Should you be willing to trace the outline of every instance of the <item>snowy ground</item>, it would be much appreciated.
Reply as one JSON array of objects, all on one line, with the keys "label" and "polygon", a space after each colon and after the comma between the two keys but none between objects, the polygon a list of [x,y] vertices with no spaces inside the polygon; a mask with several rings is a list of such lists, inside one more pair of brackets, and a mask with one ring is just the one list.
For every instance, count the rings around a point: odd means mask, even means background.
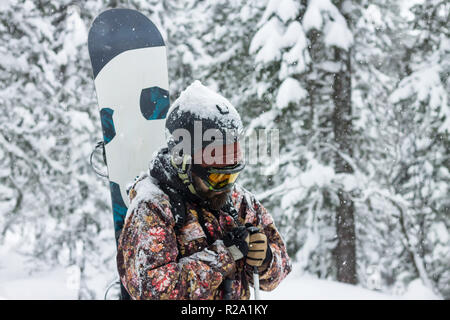
[{"label": "snowy ground", "polygon": [[440,299],[435,294],[422,285],[420,280],[413,281],[408,289],[403,295],[399,296],[390,295],[347,284],[339,283],[334,281],[322,280],[309,276],[299,276],[294,264],[293,272],[272,292],[261,292],[261,299],[284,300],[374,300],[405,300],[410,299],[429,300]]},{"label": "snowy ground", "polygon": [[[70,269],[60,268],[54,268],[50,270],[37,272],[30,274],[27,271],[26,259],[9,248],[0,247],[0,299],[45,299],[57,300],[64,299],[77,299],[77,288],[72,285],[71,278],[73,274]],[[439,299],[418,281],[412,283],[405,294],[401,296],[392,296],[354,286],[300,275],[294,265],[293,271],[274,292],[260,292],[263,299],[287,300],[294,299],[368,299],[372,300],[379,299]],[[103,292],[109,280],[101,277],[96,277],[97,297],[103,300]]]}]

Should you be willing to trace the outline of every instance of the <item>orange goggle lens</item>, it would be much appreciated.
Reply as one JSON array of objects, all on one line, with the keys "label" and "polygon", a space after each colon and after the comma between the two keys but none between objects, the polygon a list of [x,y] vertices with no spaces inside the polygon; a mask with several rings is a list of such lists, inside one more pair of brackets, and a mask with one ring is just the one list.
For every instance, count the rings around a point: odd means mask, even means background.
[{"label": "orange goggle lens", "polygon": [[223,188],[224,187],[229,184],[234,183],[238,177],[240,172],[236,172],[236,173],[223,174],[217,173],[211,173],[208,177],[208,181],[212,188],[217,189]]}]

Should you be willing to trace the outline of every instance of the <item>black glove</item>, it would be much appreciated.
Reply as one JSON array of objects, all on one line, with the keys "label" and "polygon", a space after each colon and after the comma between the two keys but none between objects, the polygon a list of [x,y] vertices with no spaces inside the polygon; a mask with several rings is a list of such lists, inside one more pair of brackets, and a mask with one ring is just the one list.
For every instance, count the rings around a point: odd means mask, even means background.
[{"label": "black glove", "polygon": [[249,248],[249,234],[245,227],[241,226],[235,228],[231,231],[225,234],[223,241],[225,245],[228,249],[233,257],[234,260],[236,261],[243,258],[247,255]]}]

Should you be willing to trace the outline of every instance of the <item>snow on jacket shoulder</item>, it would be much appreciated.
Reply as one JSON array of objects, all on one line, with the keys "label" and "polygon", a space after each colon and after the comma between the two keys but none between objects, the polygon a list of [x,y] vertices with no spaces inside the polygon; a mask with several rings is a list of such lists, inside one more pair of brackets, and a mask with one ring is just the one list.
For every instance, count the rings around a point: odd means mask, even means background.
[{"label": "snow on jacket shoulder", "polygon": [[[232,277],[232,299],[248,299],[250,295],[249,286],[252,282],[251,269],[243,259],[235,262],[222,241],[223,234],[236,226],[235,222],[231,216],[221,211],[216,215],[191,203],[186,203],[186,222],[177,235],[174,230],[175,223],[171,210],[169,198],[157,187],[152,177],[142,176],[134,185],[130,192],[130,205],[119,241],[117,260],[121,281],[133,299],[223,299],[222,281],[226,278]],[[260,286],[262,290],[273,290],[291,270],[290,260],[286,252],[285,246],[270,216],[265,209],[251,194],[236,186],[232,193],[233,202],[239,213],[239,219],[242,224],[249,222],[258,227],[267,235],[273,258],[269,264],[260,268]]]}]

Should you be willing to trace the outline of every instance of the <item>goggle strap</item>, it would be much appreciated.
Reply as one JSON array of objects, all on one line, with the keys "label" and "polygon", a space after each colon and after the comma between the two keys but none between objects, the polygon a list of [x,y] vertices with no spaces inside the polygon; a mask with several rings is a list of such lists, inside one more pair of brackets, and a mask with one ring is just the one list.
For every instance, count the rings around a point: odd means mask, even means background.
[{"label": "goggle strap", "polygon": [[189,179],[189,175],[186,173],[187,174],[179,173],[178,175],[183,182]]},{"label": "goggle strap", "polygon": [[172,156],[171,158],[171,162],[174,167],[177,171],[178,176],[182,181],[184,185],[186,185],[189,190],[192,194],[197,194],[187,171],[188,171],[189,166],[188,165],[188,161],[190,161],[190,156],[186,155],[183,155],[183,160],[181,170],[175,162]]},{"label": "goggle strap", "polygon": [[182,171],[186,172],[187,171],[186,169],[186,165],[187,161],[191,158],[190,157],[186,155],[184,156],[183,157]]},{"label": "goggle strap", "polygon": [[194,187],[192,183],[191,182],[188,186],[188,189],[192,192],[190,193],[196,194],[195,188]]}]

